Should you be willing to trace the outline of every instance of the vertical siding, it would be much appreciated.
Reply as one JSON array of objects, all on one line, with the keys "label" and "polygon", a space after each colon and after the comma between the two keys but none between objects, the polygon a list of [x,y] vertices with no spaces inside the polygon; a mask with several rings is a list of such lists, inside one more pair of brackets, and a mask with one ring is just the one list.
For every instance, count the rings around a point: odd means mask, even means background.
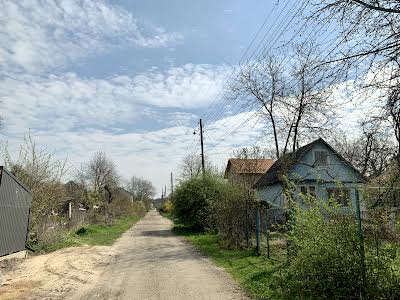
[{"label": "vertical siding", "polygon": [[3,170],[1,171],[0,192],[0,256],[1,256],[20,251],[25,249],[26,238],[27,234],[29,218],[29,212],[31,205],[32,198],[30,193],[22,186],[9,174]]},{"label": "vertical siding", "polygon": [[[346,183],[352,183],[363,182],[363,180],[347,163],[342,161],[336,154],[329,149],[326,145],[321,142],[314,145],[312,149],[307,152],[302,159],[302,163],[297,163],[292,169],[289,175],[289,178],[295,180],[312,180],[323,181],[327,182],[338,181]],[[314,151],[323,150],[328,152],[328,164],[325,166],[318,166],[310,167],[315,164]]]},{"label": "vertical siding", "polygon": [[275,184],[271,185],[261,188],[257,190],[258,199],[261,201],[265,201],[268,202],[274,206],[282,207],[284,204],[284,197],[283,193],[282,186],[279,182]]}]

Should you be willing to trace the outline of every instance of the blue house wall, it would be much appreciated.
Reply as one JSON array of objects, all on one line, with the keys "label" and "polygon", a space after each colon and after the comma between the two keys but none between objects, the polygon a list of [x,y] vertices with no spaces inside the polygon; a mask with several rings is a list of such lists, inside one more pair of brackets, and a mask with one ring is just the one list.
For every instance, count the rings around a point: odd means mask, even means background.
[{"label": "blue house wall", "polygon": [[[295,163],[289,171],[287,176],[290,181],[296,183],[299,194],[301,186],[314,186],[316,195],[318,199],[328,199],[328,193],[326,189],[343,187],[349,189],[351,202],[354,206],[356,195],[356,189],[363,185],[364,179],[345,161],[321,140],[320,142],[316,142],[303,156],[297,163]],[[259,200],[268,202],[274,206],[280,207],[284,207],[285,201],[282,184],[279,182],[257,188],[257,192]],[[322,166],[315,164],[315,151],[326,151],[328,156],[326,165]]]}]

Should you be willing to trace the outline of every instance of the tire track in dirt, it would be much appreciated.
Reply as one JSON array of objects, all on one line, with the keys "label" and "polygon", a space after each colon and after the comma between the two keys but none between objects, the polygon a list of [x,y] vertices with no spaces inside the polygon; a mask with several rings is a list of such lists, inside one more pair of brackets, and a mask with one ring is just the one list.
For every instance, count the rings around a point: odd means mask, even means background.
[{"label": "tire track in dirt", "polygon": [[88,246],[67,248],[49,254],[32,257],[24,261],[15,269],[4,275],[6,285],[0,288],[0,300],[37,300],[82,299],[86,300],[95,299],[172,299],[176,300],[185,299],[195,300],[202,299],[247,299],[229,276],[222,270],[216,267],[188,243],[171,232],[172,223],[153,211],[125,233],[111,246]]}]

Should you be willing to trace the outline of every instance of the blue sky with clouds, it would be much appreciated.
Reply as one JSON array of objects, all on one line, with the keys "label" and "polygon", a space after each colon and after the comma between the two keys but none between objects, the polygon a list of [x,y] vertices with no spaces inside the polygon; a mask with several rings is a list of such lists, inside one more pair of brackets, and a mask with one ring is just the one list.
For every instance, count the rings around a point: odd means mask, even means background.
[{"label": "blue sky with clouds", "polygon": [[[54,150],[58,158],[67,158],[72,172],[95,152],[101,150],[116,162],[122,176],[126,178],[135,175],[150,179],[158,189],[169,182],[169,172],[174,172],[185,154],[196,148],[197,137],[191,134],[199,118],[216,97],[257,30],[277,2],[256,0],[192,1],[177,0],[165,1],[77,1],[73,0],[57,1],[5,1],[0,1],[0,104],[5,126],[1,136],[15,151],[29,130],[38,143]],[[207,147],[210,158],[222,166],[234,148],[253,144],[258,138],[262,125],[250,113],[231,114],[227,106],[225,114],[213,119],[206,136],[206,144],[223,139],[227,129],[247,118],[254,120],[242,127],[239,133],[219,143],[218,147]]]}]

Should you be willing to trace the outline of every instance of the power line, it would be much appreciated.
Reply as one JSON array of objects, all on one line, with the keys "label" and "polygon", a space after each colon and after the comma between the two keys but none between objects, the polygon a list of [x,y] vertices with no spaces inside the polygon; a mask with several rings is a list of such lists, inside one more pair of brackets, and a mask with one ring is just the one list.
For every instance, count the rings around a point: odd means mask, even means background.
[{"label": "power line", "polygon": [[[269,42],[271,50],[273,44],[276,42],[280,35],[278,35],[278,28],[283,25],[284,21],[288,18],[291,12],[295,9],[298,4],[300,0],[296,0],[296,2],[286,14],[283,19],[278,26],[274,31],[270,40],[274,39],[273,42]],[[304,3],[309,3],[306,1],[298,8],[296,12],[292,17],[290,21],[288,22],[283,30],[281,30],[281,33],[287,28],[304,6]],[[222,94],[230,80],[231,80],[232,76],[236,70],[235,66],[234,69],[226,82],[221,90],[218,94],[215,101],[217,101],[218,97]],[[223,104],[227,102],[228,97],[225,97],[225,102],[222,97],[217,104],[214,110],[214,114]],[[268,31],[253,52],[253,54],[246,60],[251,61],[253,57],[256,53],[256,51],[265,39],[268,33]],[[264,43],[264,47],[257,55],[255,60],[253,60],[253,66],[262,53],[264,53],[266,48],[266,43]],[[287,6],[289,2],[288,1],[275,20],[271,27],[272,28],[275,24],[284,10]],[[210,113],[206,118],[210,118],[213,114]],[[239,66],[240,65],[244,55],[239,62]]]},{"label": "power line", "polygon": [[[274,6],[270,11],[268,15],[265,19],[261,26],[256,33],[253,38],[251,42],[241,57],[239,61],[240,62],[242,61],[249,50],[258,36],[261,31],[264,27],[271,16],[272,14],[275,10],[279,3],[279,1],[277,1]],[[228,79],[225,83],[224,86],[225,86],[229,79],[233,74],[236,71],[234,70],[233,70],[230,75]],[[215,99],[217,99],[224,89],[224,87],[223,87],[217,95]],[[209,116],[208,116],[204,114],[203,113],[202,118],[206,120]],[[207,107],[206,112],[207,112],[210,107],[211,109],[212,103],[216,102],[214,101]],[[289,0],[287,0],[287,3],[289,3]]]},{"label": "power line", "polygon": [[[252,54],[248,60],[252,63],[248,66],[253,66],[261,56],[265,53],[268,48],[269,52],[279,37],[278,32],[282,32],[286,30],[294,19],[302,9],[304,9],[308,1],[306,1],[298,8],[296,12],[286,24],[285,27],[284,24],[288,17],[289,19],[289,14],[293,11],[298,4],[299,0],[292,7],[283,19],[282,19],[272,35],[273,41],[269,46],[265,43],[261,50],[257,54],[257,50],[265,39],[267,35],[267,32],[254,50]],[[224,111],[226,106],[223,108],[224,103],[226,103],[230,100],[236,100],[238,97],[237,93],[235,96],[232,92],[230,96],[225,93],[223,98],[218,101],[214,107],[208,114],[203,115],[206,119],[210,119],[214,116],[218,116],[218,113]],[[239,66],[251,47],[261,31],[264,27],[268,20],[266,19],[256,34],[239,61]],[[215,99],[209,106],[206,111],[211,108],[213,103],[217,101],[220,97],[224,91],[229,81],[236,70],[236,66],[234,69]],[[291,42],[297,33],[298,33],[305,27],[306,23],[304,23],[289,40],[287,44]],[[274,25],[282,13],[289,2],[288,1],[285,6],[280,13],[273,24]],[[231,134],[237,131],[245,122],[241,124],[230,133]],[[227,138],[225,138],[211,148],[214,148]],[[237,107],[236,111],[233,115],[240,111],[241,107]],[[325,27],[321,26],[317,31],[321,31]],[[226,121],[221,125],[225,125],[227,123],[227,119]],[[284,25],[283,29],[281,30],[278,29]],[[210,136],[207,133],[207,137],[211,140]],[[253,61],[250,59],[254,57],[256,55]],[[271,10],[270,15],[271,15],[273,10]],[[313,28],[316,29],[317,25]],[[274,9],[277,7],[275,5]],[[341,45],[339,43],[337,46]],[[284,64],[286,65],[288,61]]]}]

